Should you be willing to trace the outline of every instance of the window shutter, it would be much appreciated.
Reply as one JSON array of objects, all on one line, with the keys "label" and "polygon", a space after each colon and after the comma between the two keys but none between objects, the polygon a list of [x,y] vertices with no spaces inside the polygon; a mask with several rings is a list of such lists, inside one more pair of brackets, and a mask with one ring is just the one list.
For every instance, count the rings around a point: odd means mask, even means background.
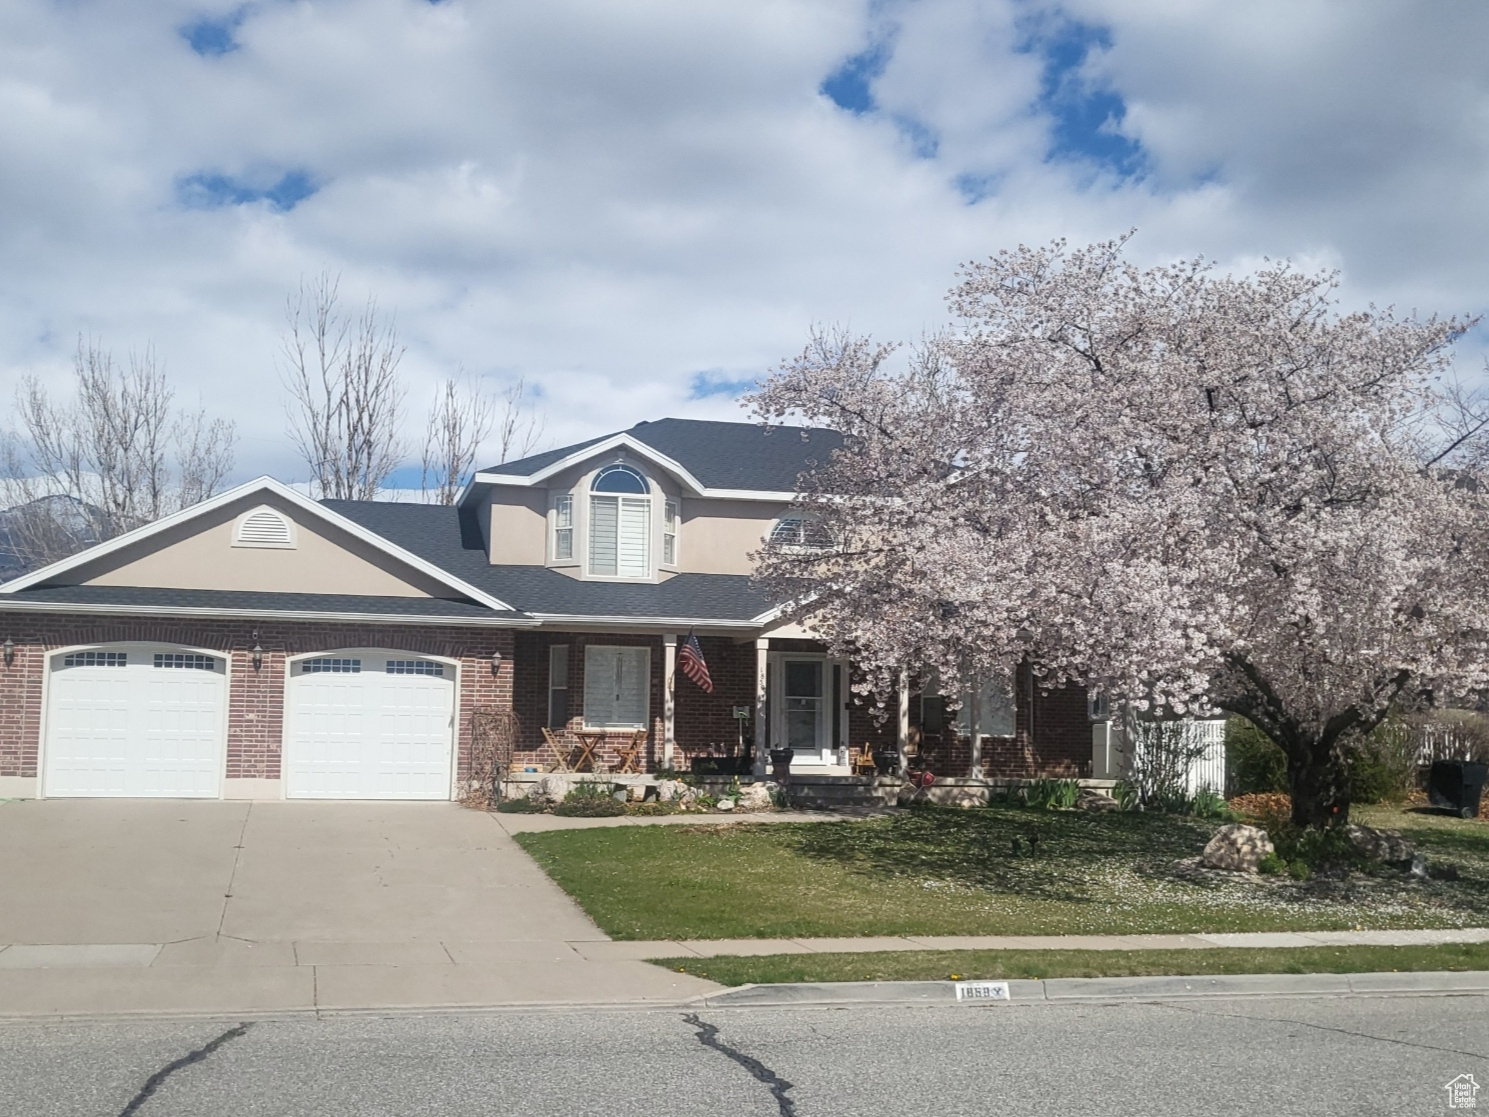
[{"label": "window shutter", "polygon": [[650,501],[646,499],[622,498],[620,512],[618,556],[618,572],[623,577],[650,577],[649,553],[650,531]]},{"label": "window shutter", "polygon": [[617,572],[618,508],[617,497],[591,497],[589,570],[593,574],[614,576]]}]

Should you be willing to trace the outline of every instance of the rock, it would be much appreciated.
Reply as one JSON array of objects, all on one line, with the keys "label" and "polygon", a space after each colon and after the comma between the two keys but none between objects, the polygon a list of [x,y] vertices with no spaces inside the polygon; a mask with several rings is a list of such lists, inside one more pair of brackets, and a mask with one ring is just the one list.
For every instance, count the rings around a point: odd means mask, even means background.
[{"label": "rock", "polygon": [[555,774],[549,774],[543,776],[538,782],[530,797],[555,805],[564,801],[572,788],[572,781],[566,776]]},{"label": "rock", "polygon": [[657,799],[662,802],[670,802],[679,797],[680,790],[686,786],[677,780],[660,780],[657,786]]},{"label": "rock", "polygon": [[1083,788],[1079,795],[1076,805],[1079,809],[1098,812],[1114,811],[1120,809],[1120,805],[1117,800],[1105,792],[1092,788]]},{"label": "rock", "polygon": [[716,804],[717,809],[721,811],[733,811],[735,807],[735,803],[734,799],[724,798],[719,800]]},{"label": "rock", "polygon": [[1367,858],[1389,864],[1408,866],[1413,862],[1415,852],[1413,844],[1398,832],[1375,829],[1353,823],[1346,826],[1346,833],[1354,847]]},{"label": "rock", "polygon": [[1255,873],[1260,862],[1264,857],[1274,852],[1273,844],[1265,831],[1253,826],[1233,823],[1220,827],[1203,850],[1201,861],[1206,867],[1234,872]]},{"label": "rock", "polygon": [[685,807],[690,807],[696,802],[698,795],[697,789],[689,785],[683,784],[678,784],[676,794],[676,801],[681,805]]},{"label": "rock", "polygon": [[767,811],[774,807],[771,790],[775,785],[764,783],[754,783],[743,788],[736,804],[736,809],[743,812],[752,812]]}]

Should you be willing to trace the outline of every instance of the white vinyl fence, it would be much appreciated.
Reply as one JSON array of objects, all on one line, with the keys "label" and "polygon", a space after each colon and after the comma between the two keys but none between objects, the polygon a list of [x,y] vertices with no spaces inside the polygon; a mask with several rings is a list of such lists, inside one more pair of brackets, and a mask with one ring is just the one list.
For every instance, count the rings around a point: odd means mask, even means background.
[{"label": "white vinyl fence", "polygon": [[1196,746],[1202,741],[1206,749],[1190,766],[1186,779],[1186,793],[1193,796],[1204,787],[1223,796],[1226,789],[1225,719],[1188,720],[1185,724],[1187,733],[1193,734]]}]

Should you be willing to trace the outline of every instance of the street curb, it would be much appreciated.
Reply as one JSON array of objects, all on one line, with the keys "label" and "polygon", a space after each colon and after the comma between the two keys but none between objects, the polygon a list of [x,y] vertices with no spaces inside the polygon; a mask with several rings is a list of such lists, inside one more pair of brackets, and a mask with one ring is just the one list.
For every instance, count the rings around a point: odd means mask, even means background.
[{"label": "street curb", "polygon": [[792,983],[742,986],[719,994],[709,994],[694,1002],[713,1008],[867,1004],[968,1005],[1050,1003],[1089,1001],[1118,1002],[1242,996],[1489,995],[1489,971],[1427,971],[1396,973],[1326,974],[1261,974],[1119,978],[1071,978],[1007,981],[1009,999],[957,1001],[955,981]]}]

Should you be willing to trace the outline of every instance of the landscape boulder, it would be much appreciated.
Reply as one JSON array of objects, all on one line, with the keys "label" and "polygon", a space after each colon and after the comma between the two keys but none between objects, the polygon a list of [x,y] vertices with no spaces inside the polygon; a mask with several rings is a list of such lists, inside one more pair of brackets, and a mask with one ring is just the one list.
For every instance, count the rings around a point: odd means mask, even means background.
[{"label": "landscape boulder", "polygon": [[1201,856],[1201,862],[1206,867],[1234,872],[1256,873],[1261,859],[1274,852],[1273,844],[1265,830],[1249,825],[1234,823],[1220,827],[1205,847]]},{"label": "landscape boulder", "polygon": [[741,791],[735,808],[742,812],[752,812],[767,811],[773,808],[773,801],[771,791],[776,785],[769,783],[755,783],[744,787]]},{"label": "landscape boulder", "polygon": [[1079,809],[1096,812],[1116,811],[1120,808],[1119,802],[1112,796],[1100,790],[1093,788],[1082,788],[1076,803]]},{"label": "landscape boulder", "polygon": [[1413,844],[1396,831],[1380,830],[1352,823],[1346,827],[1346,833],[1354,847],[1364,856],[1374,861],[1405,866],[1412,863],[1415,853]]},{"label": "landscape boulder", "polygon": [[681,790],[686,786],[679,781],[664,779],[658,782],[657,789],[657,799],[662,802],[671,802],[678,798]]},{"label": "landscape boulder", "polygon": [[533,799],[555,805],[563,802],[572,788],[572,781],[565,776],[554,774],[549,774],[543,776],[537,783],[531,795]]}]

